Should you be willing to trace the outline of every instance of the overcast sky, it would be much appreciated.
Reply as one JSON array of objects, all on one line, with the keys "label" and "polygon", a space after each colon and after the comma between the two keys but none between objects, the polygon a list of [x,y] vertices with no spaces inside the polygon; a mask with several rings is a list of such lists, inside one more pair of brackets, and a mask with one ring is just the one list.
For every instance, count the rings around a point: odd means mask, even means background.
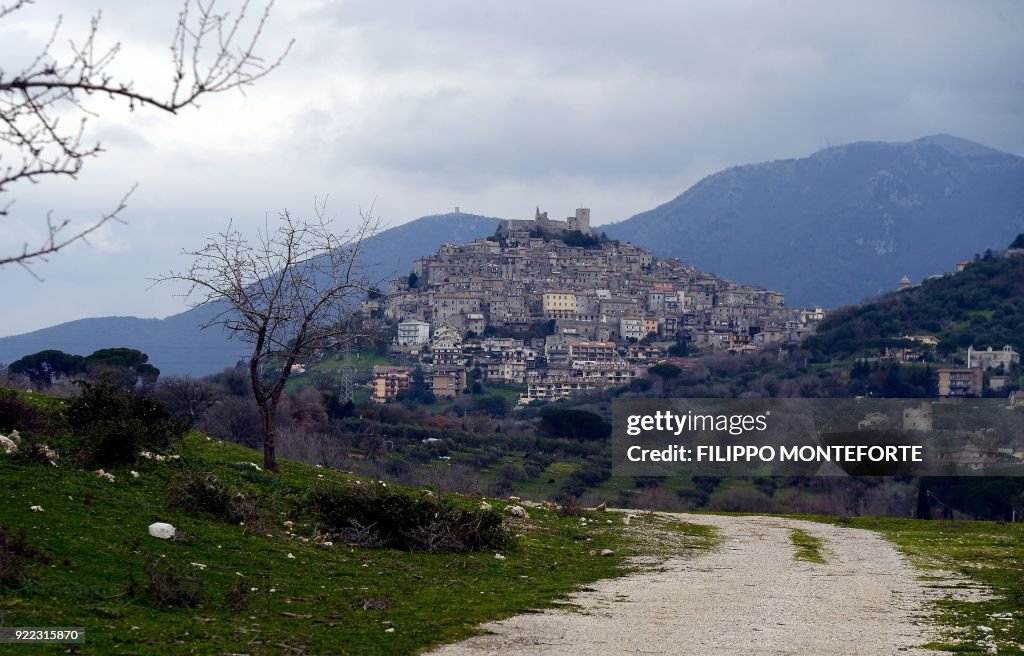
[{"label": "overcast sky", "polygon": [[[0,337],[83,317],[113,315],[166,316],[186,308],[172,287],[149,289],[149,278],[186,265],[181,248],[197,248],[230,219],[251,230],[284,207],[307,212],[316,196],[330,195],[330,205],[342,226],[369,205],[390,225],[453,209],[508,218],[530,218],[535,205],[563,217],[581,203],[592,208],[594,224],[618,221],[671,199],[704,176],[727,166],[807,155],[830,142],[907,140],[942,131],[1024,155],[1024,2],[682,2],[674,0],[627,3],[588,0],[522,3],[450,0],[420,2],[280,0],[258,48],[270,58],[294,37],[295,47],[280,69],[245,92],[209,97],[176,117],[148,110],[134,112],[101,98],[90,98],[87,138],[100,141],[107,152],[88,162],[79,180],[12,186],[0,198],[0,206],[14,199],[9,218],[0,217],[0,252],[8,253],[38,234],[47,210],[81,225],[115,205],[124,192],[139,184],[121,224],[34,267],[41,283],[16,267],[0,268]],[[58,15],[64,15],[58,45],[85,33],[90,16],[101,9],[100,43],[123,45],[111,72],[158,96],[166,92],[170,78],[168,48],[179,6],[168,0],[37,0],[36,4],[0,20],[0,69],[9,74],[43,43]],[[220,0],[222,10],[239,6],[237,0]]]}]

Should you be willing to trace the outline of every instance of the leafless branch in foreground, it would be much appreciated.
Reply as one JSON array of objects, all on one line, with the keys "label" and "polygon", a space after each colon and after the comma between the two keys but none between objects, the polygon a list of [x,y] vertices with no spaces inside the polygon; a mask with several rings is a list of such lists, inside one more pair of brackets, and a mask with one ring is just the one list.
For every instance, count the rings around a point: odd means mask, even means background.
[{"label": "leafless branch in foreground", "polygon": [[[149,107],[175,114],[189,106],[199,107],[198,102],[205,95],[246,88],[278,67],[293,45],[290,41],[275,58],[266,59],[256,52],[274,2],[267,4],[261,12],[250,18],[250,0],[243,0],[236,14],[215,11],[216,0],[186,0],[177,18],[171,46],[170,87],[163,91],[138,89],[132,81],[117,80],[107,71],[121,49],[120,42],[105,48],[97,43],[101,17],[97,13],[83,39],[69,42],[70,55],[58,59],[53,50],[63,23],[57,18],[49,39],[28,65],[12,74],[0,67],[0,197],[18,182],[37,183],[52,177],[77,177],[85,161],[104,152],[100,144],[82,142],[88,117],[96,115],[83,103],[93,95],[127,103],[130,109]],[[0,266],[15,263],[30,270],[31,265],[88,236],[107,223],[119,221],[130,191],[114,209],[101,214],[84,228],[71,228],[71,220],[46,217],[45,237],[38,243],[26,243],[13,253],[0,253]],[[0,20],[31,4],[33,0],[17,0],[12,4],[0,6]],[[0,202],[0,219],[10,216],[13,201]]]}]

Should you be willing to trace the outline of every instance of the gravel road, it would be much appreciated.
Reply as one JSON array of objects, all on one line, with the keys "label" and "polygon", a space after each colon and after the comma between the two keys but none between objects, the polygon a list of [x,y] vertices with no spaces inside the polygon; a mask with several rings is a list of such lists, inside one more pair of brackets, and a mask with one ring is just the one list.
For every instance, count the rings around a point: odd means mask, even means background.
[{"label": "gravel road", "polygon": [[[870,531],[771,517],[738,517],[674,514],[684,521],[717,526],[724,541],[718,549],[696,557],[668,559],[660,569],[591,584],[588,591],[575,594],[569,601],[580,606],[575,610],[552,610],[521,615],[484,625],[490,633],[432,651],[435,656],[478,656],[482,654],[543,655],[693,654],[704,655],[762,654],[809,655],[938,654],[918,647],[936,637],[935,628],[923,622],[923,604],[947,591],[926,586],[890,543]],[[826,564],[796,561],[789,536],[796,527],[824,540]]]}]

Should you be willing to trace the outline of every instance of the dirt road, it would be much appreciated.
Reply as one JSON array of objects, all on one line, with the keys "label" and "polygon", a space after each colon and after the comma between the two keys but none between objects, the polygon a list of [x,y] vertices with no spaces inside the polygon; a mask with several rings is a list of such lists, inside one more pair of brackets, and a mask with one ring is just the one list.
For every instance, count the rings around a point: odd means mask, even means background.
[{"label": "dirt road", "polygon": [[[761,654],[811,655],[938,654],[918,647],[936,637],[934,628],[923,622],[923,605],[939,591],[925,586],[893,546],[871,531],[769,517],[735,517],[683,514],[676,517],[690,522],[717,526],[724,540],[719,549],[694,558],[668,560],[661,570],[596,583],[569,599],[580,608],[521,615],[483,626],[490,633],[430,652],[437,656],[478,656],[484,654],[535,655],[691,654],[706,655]],[[825,565],[795,560],[789,533],[796,527],[824,540]]]}]

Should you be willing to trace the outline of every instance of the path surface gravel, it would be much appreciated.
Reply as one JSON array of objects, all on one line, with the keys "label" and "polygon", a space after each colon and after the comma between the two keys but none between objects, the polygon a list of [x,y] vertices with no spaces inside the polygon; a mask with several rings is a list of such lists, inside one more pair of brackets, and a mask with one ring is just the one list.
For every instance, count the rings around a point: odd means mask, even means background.
[{"label": "path surface gravel", "polygon": [[[672,514],[683,521],[717,526],[724,541],[718,549],[696,557],[669,559],[660,569],[590,584],[591,591],[577,593],[568,600],[580,607],[574,610],[557,609],[521,615],[482,626],[491,633],[440,648],[430,654],[437,656],[479,656],[483,654],[536,655],[690,654],[707,655],[760,654],[811,655],[938,654],[918,647],[937,637],[936,628],[924,622],[924,604],[945,592],[919,582],[917,573],[890,543],[871,531],[780,518]],[[789,533],[796,527],[824,540],[826,564],[796,561]]]}]

